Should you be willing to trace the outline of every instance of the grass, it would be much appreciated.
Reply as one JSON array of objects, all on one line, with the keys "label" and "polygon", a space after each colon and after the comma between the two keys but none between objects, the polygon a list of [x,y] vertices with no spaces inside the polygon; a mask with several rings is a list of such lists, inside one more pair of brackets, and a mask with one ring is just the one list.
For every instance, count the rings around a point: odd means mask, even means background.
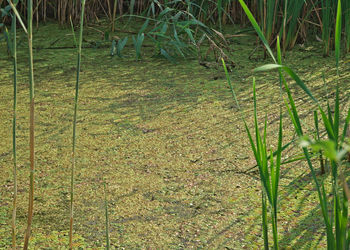
[{"label": "grass", "polygon": [[[328,194],[325,188],[323,181],[320,182],[317,178],[310,153],[307,148],[308,141],[300,143],[315,184],[324,221],[327,238],[327,249],[348,249],[350,244],[350,234],[347,229],[348,221],[348,200],[347,196],[348,188],[346,178],[342,178],[342,185],[343,189],[338,186],[339,171],[342,165],[347,165],[347,161],[343,160],[347,153],[346,145],[341,144],[344,140],[348,129],[348,125],[350,117],[350,108],[345,107],[345,111],[348,109],[341,138],[339,137],[340,129],[340,110],[339,87],[337,84],[335,103],[333,111],[335,116],[333,116],[327,99],[327,111],[325,112],[320,103],[312,94],[312,93],[298,75],[289,68],[282,64],[281,52],[279,38],[277,36],[277,48],[278,64],[267,64],[256,69],[255,71],[265,71],[273,69],[278,69],[280,82],[288,96],[288,101],[285,100],[286,107],[298,137],[307,137],[303,130],[300,117],[297,110],[294,99],[283,73],[287,73],[295,82],[317,105],[317,109],[320,111],[323,123],[328,136],[328,141],[318,141],[309,143],[314,147],[316,152],[323,150],[330,163],[331,169],[332,188],[330,193],[333,195],[332,199],[327,198]],[[269,247],[268,240],[266,195],[271,201],[271,194],[269,197],[269,186],[270,177],[264,160],[266,157],[266,131],[264,133],[263,142],[259,134],[259,128],[257,127],[255,85],[254,79],[254,107],[256,139],[256,147],[253,141],[249,129],[247,129],[252,148],[259,168],[260,178],[264,185],[264,190],[262,200],[264,245],[267,250]],[[341,0],[338,0],[335,31],[335,54],[337,75],[339,83],[339,67],[342,24],[342,15]],[[260,37],[264,37],[247,7],[242,0],[240,2],[256,31]],[[274,248],[278,249],[277,234],[276,230],[273,230],[274,238]],[[271,176],[274,172],[273,161],[271,161]],[[314,120],[318,128],[316,117],[314,111]],[[279,141],[281,141],[281,128],[280,126]],[[277,219],[271,223],[277,225]],[[265,43],[266,48],[269,50],[269,45]],[[276,62],[275,57],[271,55],[274,62]],[[270,211],[275,212],[275,206]],[[266,130],[266,123],[265,121],[264,131]],[[281,151],[280,145],[277,152]]]},{"label": "grass", "polygon": [[[16,19],[17,17],[27,35],[28,46],[29,76],[29,108],[30,112],[29,119],[29,140],[30,156],[29,189],[29,198],[27,222],[27,227],[25,232],[23,249],[28,249],[29,239],[30,239],[34,208],[34,190],[35,154],[35,143],[34,141],[35,137],[34,132],[35,125],[34,116],[35,112],[34,89],[34,80],[33,57],[33,37],[32,31],[33,9],[33,4],[32,0],[27,0],[27,27],[25,27],[15,6],[10,0],[9,5],[11,8],[13,13],[16,17],[12,26],[16,25]],[[8,42],[13,57],[14,65],[14,93],[13,100],[14,104],[13,121],[13,145],[14,167],[14,188],[13,209],[12,240],[12,247],[16,248],[16,215],[17,209],[16,205],[17,201],[17,177],[16,132],[16,121],[17,111],[16,113],[17,101],[17,68],[16,47],[17,49],[16,40],[16,28],[14,26],[13,30],[14,37],[13,44]]]},{"label": "grass", "polygon": [[[260,184],[257,173],[243,174],[243,170],[255,165],[238,112],[232,104],[231,97],[223,72],[208,70],[198,65],[196,60],[189,60],[177,66],[160,59],[145,57],[144,62],[135,62],[133,50],[123,50],[126,58],[108,57],[109,49],[85,49],[82,56],[84,63],[82,67],[79,117],[77,123],[79,127],[79,143],[77,147],[77,169],[75,195],[75,246],[102,248],[105,241],[105,200],[103,194],[104,179],[108,185],[108,207],[111,247],[135,248],[145,246],[156,248],[185,247],[240,248],[249,246],[253,242],[253,248],[262,246],[260,219]],[[72,112],[74,97],[75,50],[39,50],[35,52],[37,120],[37,186],[35,199],[36,207],[30,247],[65,247],[68,243],[69,183],[70,147]],[[280,247],[291,246],[298,248],[326,247],[321,216],[308,168],[302,164],[295,163],[281,167],[280,194],[279,237]],[[0,104],[0,110],[9,110],[0,121],[0,136],[5,139],[0,142],[0,164],[5,170],[1,177],[0,224],[0,247],[6,247],[11,243],[10,230],[12,180],[11,139],[8,135],[11,131],[11,108],[7,104],[12,100],[11,75],[12,70],[7,59],[1,58],[0,65],[5,84],[0,86],[5,98]],[[27,50],[23,44],[19,48],[18,103],[18,239],[23,239],[27,195],[28,134],[27,99]],[[286,52],[286,60],[307,82],[317,99],[325,95],[321,73],[328,70],[326,80],[331,90],[334,86],[335,68],[329,69],[329,65],[335,65],[333,58],[322,58],[322,44],[309,43],[291,52]],[[232,80],[244,113],[252,114],[251,70],[262,63],[261,58],[249,62],[247,56],[254,47],[249,44],[253,37],[234,39],[236,61],[239,65],[232,75]],[[279,97],[277,74],[271,72],[257,74],[258,110],[268,109],[269,124],[267,133],[270,137],[278,127]],[[40,26],[38,33],[34,33],[34,46],[45,46],[57,39],[57,25]],[[348,105],[347,72],[349,67],[346,56],[340,63],[340,77],[345,81],[340,83],[341,100]],[[74,44],[69,30],[61,30],[63,38],[57,45]],[[292,139],[294,131],[288,119],[284,119],[285,136]],[[299,89],[293,87],[293,93],[300,94],[300,98],[295,100],[297,106],[309,101]],[[98,39],[96,34],[86,31],[86,39]],[[312,110],[301,108],[301,116],[308,114]],[[247,123],[253,127],[253,118],[247,115]],[[313,128],[314,121],[311,119],[304,122]],[[288,152],[288,156],[295,155],[296,149]],[[264,113],[260,113],[259,120],[264,120]],[[324,179],[325,184],[329,188],[329,179]],[[23,39],[23,34],[19,34],[19,40]]]}]

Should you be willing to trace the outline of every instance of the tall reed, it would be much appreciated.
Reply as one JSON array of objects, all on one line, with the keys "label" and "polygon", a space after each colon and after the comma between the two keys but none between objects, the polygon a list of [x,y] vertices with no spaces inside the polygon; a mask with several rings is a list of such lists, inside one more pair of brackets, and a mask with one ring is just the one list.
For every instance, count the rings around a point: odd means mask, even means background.
[{"label": "tall reed", "polygon": [[13,87],[14,85],[13,92],[13,147],[13,171],[14,185],[13,202],[12,225],[12,246],[14,250],[16,247],[16,223],[17,201],[17,164],[16,141],[16,130],[17,108],[17,45],[17,41],[16,37],[17,33],[16,28],[16,20],[17,20],[15,15],[13,15],[12,18],[12,33],[13,37],[12,42],[13,67],[14,76],[13,77]]},{"label": "tall reed", "polygon": [[34,130],[35,126],[34,117],[35,110],[34,95],[34,81],[33,58],[33,54],[32,31],[33,9],[33,0],[28,0],[27,5],[27,19],[28,17],[27,24],[28,49],[29,57],[29,84],[30,106],[30,165],[30,185],[29,196],[28,215],[27,228],[25,233],[24,244],[24,249],[28,249],[29,240],[31,232],[31,228],[33,216],[34,202],[34,186],[35,180],[34,182],[35,164],[35,140],[34,142],[35,137]]},{"label": "tall reed", "polygon": [[11,33],[9,33],[7,28],[5,27],[4,35],[7,42],[9,52],[11,56],[13,65],[13,109],[12,132],[12,138],[13,168],[13,182],[14,186],[13,191],[13,197],[12,220],[12,248],[15,249],[16,247],[16,222],[17,200],[17,164],[16,141],[16,127],[17,105],[17,65],[16,30],[16,18],[15,14],[10,14],[12,19],[11,29]]},{"label": "tall reed", "polygon": [[113,10],[112,19],[112,27],[111,32],[113,33],[115,30],[116,12],[117,10],[117,0],[114,0]]},{"label": "tall reed", "polygon": [[[24,241],[24,249],[28,249],[29,240],[30,238],[32,221],[33,217],[34,203],[34,187],[35,157],[35,136],[34,131],[35,127],[34,114],[35,103],[34,98],[34,80],[33,57],[32,32],[33,6],[32,0],[28,0],[27,5],[27,27],[25,26],[17,9],[15,5],[19,2],[15,0],[15,4],[8,0],[8,2],[21,25],[24,31],[27,35],[28,43],[29,67],[29,90],[30,112],[29,136],[30,138],[29,144],[30,150],[30,174],[29,195],[28,214],[27,227],[25,232]],[[14,157],[16,152],[15,141],[15,125],[16,121],[14,112],[14,123],[13,121],[14,133],[13,145]],[[14,89],[14,110],[16,110],[16,94],[17,90],[16,86]],[[14,38],[13,53],[16,56],[16,38]],[[16,198],[14,199],[13,222],[15,219],[15,213]],[[17,172],[16,167],[16,163],[14,163],[14,178],[16,179]],[[17,65],[14,64],[14,75],[17,76]],[[17,181],[15,184],[16,194],[17,190]]]},{"label": "tall reed", "polygon": [[[257,17],[259,25],[270,45],[275,44],[277,34],[281,36],[284,50],[293,48],[298,41],[301,42],[308,38],[314,40],[315,31],[322,34],[322,40],[324,49],[323,53],[328,56],[333,46],[334,42],[333,38],[336,7],[336,1],[332,0],[318,0],[314,1],[296,0],[256,0],[252,1],[247,1],[253,15]],[[129,19],[135,15],[152,18],[160,13],[166,8],[178,10],[188,14],[208,25],[209,24],[218,25],[221,29],[228,19],[233,23],[246,24],[246,18],[244,15],[244,11],[240,6],[239,1],[225,0],[214,1],[210,0],[163,1],[153,0],[148,1],[144,0],[132,0],[128,1],[120,0],[91,0],[86,3],[85,18],[86,21],[97,20],[101,17],[108,18],[111,23],[111,27],[112,33],[115,29],[115,23],[117,19],[117,15],[122,16],[128,13]],[[45,21],[49,17],[57,21],[61,24],[68,24],[71,16],[74,23],[79,23],[79,13],[81,9],[80,1],[62,0],[52,1],[42,0],[37,2],[34,10],[37,22],[41,20]],[[348,0],[342,0],[344,4],[344,27],[347,51],[350,51],[350,19],[349,6],[350,4]],[[19,10],[22,15],[25,15],[24,11],[27,7],[26,3],[21,1]],[[0,7],[3,7],[5,1],[0,1]],[[180,20],[185,20],[189,16],[184,16]],[[153,12],[148,12],[149,7],[153,9]]]},{"label": "tall reed", "polygon": [[69,248],[72,249],[73,247],[73,216],[74,188],[74,174],[76,162],[76,134],[77,112],[78,107],[79,87],[79,83],[81,64],[82,39],[83,35],[84,16],[85,4],[85,0],[81,0],[81,5],[80,29],[77,53],[77,58],[76,81],[75,89],[74,110],[73,127],[72,146],[72,165],[71,170],[70,197],[70,220],[69,243]]},{"label": "tall reed", "polygon": [[16,14],[11,14],[12,21],[11,28],[11,35],[5,26],[5,35],[10,53],[12,58],[13,66],[13,109],[12,132],[12,138],[13,144],[12,148],[13,156],[13,182],[14,186],[13,191],[13,198],[12,221],[12,248],[16,250],[16,223],[17,201],[17,163],[16,140],[16,128],[17,106],[17,41],[16,37],[17,33],[16,28]]},{"label": "tall reed", "polygon": [[331,38],[331,34],[332,16],[331,18],[332,5],[333,5],[331,1],[327,0],[321,0],[322,6],[322,38],[324,45],[324,50],[323,52],[324,56],[328,56],[329,54]]},{"label": "tall reed", "polygon": [[346,0],[344,0],[343,7],[344,5],[344,22],[345,28],[344,26],[345,32],[346,50],[346,52],[350,52],[350,1]]}]

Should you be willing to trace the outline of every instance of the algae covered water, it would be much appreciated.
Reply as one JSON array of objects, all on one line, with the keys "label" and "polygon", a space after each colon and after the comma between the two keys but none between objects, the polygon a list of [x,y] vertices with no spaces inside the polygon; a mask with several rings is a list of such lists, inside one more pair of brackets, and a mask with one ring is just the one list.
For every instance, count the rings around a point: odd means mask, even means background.
[{"label": "algae covered water", "polygon": [[[175,64],[154,56],[154,49],[146,46],[142,61],[135,61],[132,46],[124,51],[125,58],[110,57],[109,43],[94,47],[88,42],[101,40],[100,34],[87,29],[85,45],[83,49],[78,129],[75,220],[75,246],[82,248],[102,248],[104,243],[104,207],[103,182],[108,183],[111,245],[117,248],[224,248],[258,247],[262,245],[260,218],[260,184],[256,170],[246,171],[255,165],[238,111],[233,103],[223,70],[219,67],[202,67],[196,58],[181,59]],[[31,248],[65,247],[68,241],[69,181],[75,74],[75,50],[67,47],[74,45],[70,29],[65,30],[52,23],[39,28],[34,35],[34,63],[36,86],[36,173],[35,205]],[[282,170],[280,215],[281,245],[302,248],[325,247],[322,219],[307,167],[302,163],[286,164]],[[259,109],[262,116],[266,114],[270,123],[269,135],[273,137],[278,126],[279,104],[279,84],[275,72],[253,74],[252,69],[269,61],[263,59],[263,51],[259,50],[249,60],[249,55],[255,47],[255,35],[248,33],[245,37],[233,38],[231,44],[236,65],[230,75],[248,122],[252,125],[252,78],[256,75]],[[2,174],[0,178],[2,184],[0,203],[0,247],[7,247],[11,241],[10,229],[12,177],[11,132],[12,110],[12,64],[6,56],[0,58],[0,113],[0,163]],[[26,220],[28,171],[28,89],[26,47],[19,34],[18,119],[18,237],[23,238]],[[328,94],[322,80],[322,74],[327,71],[326,80],[329,88],[333,88],[336,72],[333,58],[323,58],[321,44],[316,42],[296,46],[294,50],[287,53],[285,61],[299,73],[317,98],[321,99]],[[349,107],[349,70],[348,55],[341,62],[342,71],[340,86],[342,103]],[[299,89],[294,88],[295,93],[300,92],[296,103],[306,117],[313,106]],[[289,121],[285,118],[286,138],[291,139],[296,137]],[[293,148],[286,155],[291,158],[296,155],[297,149]],[[5,51],[5,44],[1,42],[1,52]],[[314,121],[304,120],[311,126]]]}]

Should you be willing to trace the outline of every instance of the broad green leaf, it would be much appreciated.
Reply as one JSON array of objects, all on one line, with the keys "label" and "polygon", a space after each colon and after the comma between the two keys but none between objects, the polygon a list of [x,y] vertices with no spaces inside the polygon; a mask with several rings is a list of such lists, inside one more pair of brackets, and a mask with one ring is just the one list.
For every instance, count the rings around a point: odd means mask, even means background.
[{"label": "broad green leaf", "polygon": [[255,72],[259,72],[273,70],[278,68],[282,68],[284,66],[277,64],[267,64],[262,66],[261,66],[254,69],[253,71]]}]

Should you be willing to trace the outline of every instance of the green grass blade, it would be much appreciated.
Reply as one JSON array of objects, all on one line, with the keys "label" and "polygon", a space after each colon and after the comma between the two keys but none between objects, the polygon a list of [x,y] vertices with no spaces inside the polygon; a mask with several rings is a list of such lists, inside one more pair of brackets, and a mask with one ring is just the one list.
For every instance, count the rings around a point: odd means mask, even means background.
[{"label": "green grass blade", "polygon": [[238,109],[241,110],[234,90],[231,82],[230,78],[225,62],[223,58],[221,58],[226,78],[228,83],[233,97],[236,103]]},{"label": "green grass blade", "polygon": [[[277,38],[277,45],[276,43],[277,49],[277,61],[279,65],[282,65],[282,56],[280,44],[280,39],[278,35]],[[283,82],[282,77],[283,77],[281,68],[278,68],[279,76],[279,81],[280,85],[281,95],[282,97],[282,80]]]},{"label": "green grass blade", "polygon": [[337,83],[336,92],[336,97],[334,111],[333,129],[334,133],[335,141],[336,145],[338,145],[339,135],[340,117],[340,110],[339,93],[339,86]]},{"label": "green grass blade", "polygon": [[339,77],[339,67],[340,51],[341,39],[342,19],[342,15],[341,0],[338,0],[338,4],[337,11],[336,19],[335,36],[335,52],[336,62],[337,74]]},{"label": "green grass blade", "polygon": [[321,114],[322,120],[326,129],[328,136],[331,140],[335,141],[335,135],[333,129],[332,121],[330,121],[327,117],[327,116],[321,107],[319,107],[319,108]]},{"label": "green grass blade", "polygon": [[[349,245],[345,244],[347,243],[346,236],[347,238],[347,231],[350,231],[350,230],[347,230],[348,216],[348,200],[345,191],[343,190],[342,208],[341,221],[342,242],[344,250],[349,248]],[[345,182],[344,185],[347,185]]]},{"label": "green grass blade", "polygon": [[276,60],[268,42],[265,37],[263,33],[253,15],[246,4],[245,4],[244,0],[239,0],[240,3],[243,9],[246,14],[252,25],[256,31],[259,37],[263,43],[268,52],[275,63],[276,63]]},{"label": "green grass blade", "polygon": [[253,70],[255,72],[260,72],[272,70],[276,69],[280,69],[284,66],[277,64],[266,64],[262,66],[260,66],[258,67]]},{"label": "green grass blade", "polygon": [[220,32],[222,29],[222,11],[223,13],[222,8],[222,0],[217,0],[217,3],[216,3],[218,15],[219,22]]},{"label": "green grass blade", "polygon": [[283,66],[283,70],[287,73],[288,73],[301,89],[303,89],[306,94],[315,102],[318,103],[317,99],[313,96],[311,91],[309,90],[305,84],[293,70],[286,66]]},{"label": "green grass blade", "polygon": [[337,194],[337,190],[334,190],[333,195],[335,195],[334,198],[334,204],[335,222],[335,233],[336,243],[337,249],[343,249],[341,237],[341,213],[339,203],[340,203],[339,198]]},{"label": "green grass blade", "polygon": [[305,84],[294,71],[290,68],[289,67],[277,64],[268,64],[264,65],[254,69],[254,72],[266,71],[276,69],[280,69],[282,68],[285,72],[289,74],[290,76],[297,84],[314,102],[318,103],[317,99],[312,95],[312,93]]},{"label": "green grass blade", "polygon": [[14,4],[13,4],[11,0],[8,0],[8,2],[17,18],[21,25],[25,33],[28,34],[28,32],[26,26],[24,24],[18,11]]},{"label": "green grass blade", "polygon": [[123,57],[122,52],[122,51],[124,48],[128,40],[128,37],[123,38],[125,39],[120,39],[117,44],[117,56],[121,58]]},{"label": "green grass blade", "polygon": [[78,46],[78,45],[74,29],[74,27],[71,17],[70,18],[70,22],[73,38],[74,44],[77,48]]},{"label": "green grass blade", "polygon": [[[318,195],[322,213],[326,227],[327,233],[327,242],[329,249],[335,249],[335,241],[332,226],[329,221],[327,203],[327,198],[323,185],[324,184],[320,185],[317,179],[315,171],[311,161],[311,158],[307,148],[303,147],[303,152],[312,175]],[[298,113],[297,113],[293,98],[292,97],[290,91],[286,82],[284,82],[285,87],[288,94],[289,103],[291,107],[286,102],[287,109],[292,120],[295,129],[299,137],[303,137],[303,132],[300,124],[299,117]],[[321,108],[321,114],[323,111]],[[322,187],[322,192],[321,190]]]},{"label": "green grass blade", "polygon": [[[315,138],[316,140],[320,140],[319,123],[318,118],[318,114],[316,110],[314,112],[314,117],[315,133]],[[319,152],[319,158],[321,170],[321,174],[325,174],[325,168],[323,158],[323,154],[321,149]]]},{"label": "green grass blade", "polygon": [[340,143],[343,144],[347,134],[348,128],[349,130],[350,116],[350,109],[349,107],[348,112],[345,122],[343,129],[343,133],[341,139],[340,138]]},{"label": "green grass blade", "polygon": [[263,191],[262,192],[262,221],[263,233],[264,245],[264,249],[267,250],[269,249],[268,236],[268,230],[267,213],[267,204],[265,195]]},{"label": "green grass blade", "polygon": [[282,154],[283,135],[283,131],[282,112],[282,107],[280,110],[280,119],[279,130],[278,141],[278,145],[276,159],[276,167],[275,176],[276,181],[274,187],[274,191],[275,205],[277,208],[277,203],[278,189],[280,174],[280,169]]}]

